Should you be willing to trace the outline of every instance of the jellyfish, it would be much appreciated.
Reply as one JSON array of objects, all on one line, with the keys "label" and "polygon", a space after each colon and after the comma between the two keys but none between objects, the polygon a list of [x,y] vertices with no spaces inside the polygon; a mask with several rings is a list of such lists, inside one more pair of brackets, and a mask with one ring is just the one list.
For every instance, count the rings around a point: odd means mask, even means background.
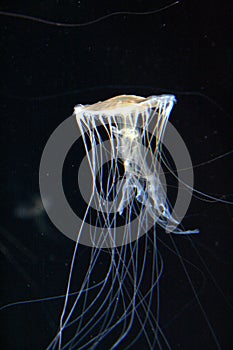
[{"label": "jellyfish", "polygon": [[[67,258],[61,258],[59,267],[55,265],[55,273],[49,250],[43,252],[48,258],[48,268],[51,273],[45,273],[55,291],[6,304],[0,307],[0,312],[14,311],[17,306],[24,311],[25,305],[30,305],[29,314],[35,316],[33,305],[42,305],[46,311],[42,315],[43,328],[35,322],[36,335],[30,334],[34,344],[37,334],[44,335],[43,346],[38,343],[38,348],[55,349],[137,349],[170,349],[177,346],[182,338],[185,344],[190,343],[190,336],[183,337],[184,327],[180,326],[185,316],[186,330],[191,326],[200,329],[200,324],[188,314],[188,319],[192,319],[192,324],[187,321],[186,311],[194,313],[194,305],[201,314],[211,338],[205,337],[204,343],[209,344],[213,342],[216,349],[220,349],[219,334],[215,334],[215,327],[209,317],[208,309],[201,294],[209,277],[212,283],[214,291],[220,293],[229,306],[227,295],[213,276],[200,250],[201,246],[198,241],[201,237],[193,236],[198,230],[186,230],[181,223],[182,215],[174,200],[170,199],[170,183],[166,184],[166,175],[170,173],[177,181],[177,199],[182,192],[182,204],[187,195],[191,195],[192,184],[181,174],[190,171],[189,166],[182,166],[176,158],[175,150],[179,141],[169,120],[169,115],[176,101],[173,95],[154,96],[147,98],[123,95],[90,106],[77,105],[74,114],[62,122],[52,135],[45,147],[42,157],[40,171],[40,180],[46,181],[46,191],[40,187],[44,209],[58,230],[63,221],[61,209],[57,214],[58,223],[53,221],[51,216],[62,204],[55,201],[59,187],[63,186],[66,194],[67,177],[61,180],[62,167],[65,172],[68,164],[64,160],[70,151],[80,165],[75,170],[75,183],[68,177],[80,198],[72,203],[78,208],[77,212],[81,219],[79,227],[72,238],[67,231],[62,233],[74,240],[73,256],[69,249],[71,242],[67,239],[60,250],[54,247],[58,257],[63,250]],[[41,228],[41,210],[34,213],[35,205],[22,203],[14,211],[19,219],[39,219],[40,230],[50,231],[47,225]],[[231,204],[231,202],[201,192],[194,188],[194,195],[202,195],[209,201]],[[47,144],[51,147],[48,170],[43,161],[48,150]],[[17,269],[27,281],[31,280],[17,261]],[[73,136],[63,151],[58,143]],[[50,165],[55,159],[59,164],[58,175]],[[9,260],[14,261],[2,243],[2,252]],[[6,313],[13,330],[15,318]],[[52,312],[47,323],[45,316],[52,304]],[[195,343],[191,340],[193,346],[203,340],[199,332]],[[167,156],[167,151],[172,155],[177,171]],[[56,196],[50,196],[49,188],[53,186]],[[17,241],[11,239],[12,244],[18,249],[20,245]],[[63,125],[69,125],[73,133],[66,134],[67,128]],[[58,279],[58,286],[50,276],[53,274]],[[61,266],[65,271],[65,276],[58,272]],[[59,142],[54,142],[54,136],[59,134]],[[186,154],[180,147],[182,160]],[[225,261],[216,260],[218,264],[223,263],[227,267]],[[79,141],[72,151],[74,140]],[[6,230],[5,237],[9,238],[10,234]],[[22,330],[18,328],[18,335],[22,335]],[[24,321],[28,323],[26,311]],[[212,252],[205,248],[205,253]],[[186,248],[191,245],[192,251]],[[218,309],[223,306],[219,302]],[[196,166],[203,166],[206,162]],[[180,271],[184,276],[183,280]]]},{"label": "jellyfish", "polygon": [[[153,349],[171,348],[159,322],[160,311],[159,292],[159,281],[163,271],[163,260],[157,248],[157,240],[156,231],[158,226],[170,234],[186,234],[197,233],[198,229],[185,231],[181,226],[179,219],[174,216],[166,191],[166,184],[162,168],[163,158],[163,140],[170,113],[176,100],[173,95],[152,96],[147,98],[131,95],[121,95],[90,105],[76,105],[74,111],[74,116],[81,135],[86,154],[86,162],[80,168],[83,183],[79,182],[81,194],[87,203],[81,226],[76,236],[75,247],[71,264],[64,303],[60,319],[59,330],[46,349],[102,349],[107,342],[109,349],[133,349],[135,344],[143,339],[144,348]],[[88,265],[85,271],[81,271],[82,261],[79,255],[79,246],[86,240],[91,248]],[[75,281],[78,273],[79,289]],[[84,228],[86,222],[90,223]]]}]

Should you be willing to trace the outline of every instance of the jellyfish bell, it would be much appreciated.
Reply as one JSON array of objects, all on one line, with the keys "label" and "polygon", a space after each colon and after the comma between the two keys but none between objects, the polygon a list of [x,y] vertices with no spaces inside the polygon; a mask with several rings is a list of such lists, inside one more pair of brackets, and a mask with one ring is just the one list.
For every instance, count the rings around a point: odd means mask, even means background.
[{"label": "jellyfish bell", "polygon": [[156,112],[159,120],[165,122],[169,117],[170,112],[176,100],[174,95],[167,95],[144,97],[133,95],[120,95],[115,97],[89,105],[80,105],[75,106],[74,111],[78,124],[79,122],[79,118],[84,115],[87,117],[98,119],[102,121],[101,117],[102,118],[107,118],[109,122],[116,121],[121,124],[124,125],[135,127],[140,124],[145,127]]},{"label": "jellyfish bell", "polygon": [[144,97],[133,95],[120,95],[108,99],[104,101],[100,101],[91,105],[86,105],[84,106],[80,104],[75,107],[75,112],[77,112],[80,108],[81,110],[85,109],[86,113],[90,112],[95,113],[95,112],[104,113],[104,115],[118,114],[124,114],[128,112],[135,111],[143,111],[147,108],[153,108],[158,107],[161,102],[166,102],[166,105],[171,102],[173,103],[177,100],[174,95],[166,95],[156,96]]}]

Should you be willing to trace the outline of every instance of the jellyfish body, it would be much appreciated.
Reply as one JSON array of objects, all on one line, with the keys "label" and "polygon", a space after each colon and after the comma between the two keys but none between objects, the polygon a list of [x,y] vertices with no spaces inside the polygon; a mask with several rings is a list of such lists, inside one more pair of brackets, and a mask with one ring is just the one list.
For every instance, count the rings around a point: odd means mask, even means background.
[{"label": "jellyfish body", "polygon": [[[96,138],[101,142],[101,137],[97,130],[97,125],[108,126],[108,136],[111,143],[111,151],[113,157],[122,159],[125,171],[123,188],[122,189],[122,199],[117,209],[118,213],[122,213],[125,206],[131,202],[135,191],[137,200],[145,205],[148,212],[157,223],[165,229],[168,222],[170,226],[174,225],[173,233],[183,233],[184,231],[177,227],[180,223],[170,214],[170,210],[166,195],[165,186],[162,185],[160,177],[162,153],[161,149],[163,137],[171,110],[176,100],[173,95],[152,96],[147,98],[129,95],[121,95],[99,103],[89,106],[78,105],[75,109],[76,119],[83,136],[86,132],[94,146],[96,142]],[[96,153],[89,162],[94,177],[97,158]],[[153,135],[148,134],[148,126],[153,121]],[[150,145],[152,137],[156,138],[155,146],[153,150]],[[149,162],[145,159],[149,157]],[[195,231],[185,231],[190,233]],[[147,142],[147,148],[144,146]]]},{"label": "jellyfish body", "polygon": [[[75,293],[71,288],[74,270],[79,270],[79,239],[83,232],[81,227],[78,233],[71,265],[65,300],[60,321],[59,331],[47,349],[102,349],[107,342],[109,349],[133,349],[138,340],[144,338],[144,348],[152,349],[171,348],[159,325],[159,281],[163,268],[163,261],[157,249],[156,234],[156,225],[166,228],[168,224],[174,227],[173,233],[188,233],[197,231],[185,231],[178,227],[179,223],[171,214],[163,179],[161,179],[162,141],[170,113],[176,98],[172,95],[153,96],[148,98],[122,95],[88,106],[79,105],[75,107],[75,117],[81,133],[92,178],[92,184],[88,184],[92,189],[85,213],[84,221],[92,207],[98,209],[94,224],[90,227],[93,243],[89,258],[89,264]],[[97,269],[103,259],[104,254],[104,268]],[[151,304],[155,304],[155,311],[151,312]],[[102,166],[108,162],[108,170]],[[124,169],[121,175],[119,164]]]}]

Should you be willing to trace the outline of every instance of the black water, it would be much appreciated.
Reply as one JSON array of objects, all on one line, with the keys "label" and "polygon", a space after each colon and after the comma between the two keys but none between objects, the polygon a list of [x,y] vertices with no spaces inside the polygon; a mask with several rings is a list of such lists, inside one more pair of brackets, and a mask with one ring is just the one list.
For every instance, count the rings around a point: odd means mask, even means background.
[{"label": "black water", "polygon": [[[178,101],[171,115],[171,121],[183,138],[190,153],[194,167],[195,189],[224,200],[232,200],[231,172],[232,154],[227,154],[232,148],[232,102],[231,90],[232,52],[229,3],[220,3],[193,1],[189,4],[183,2],[154,14],[142,15],[117,14],[92,24],[88,22],[110,13],[125,11],[143,12],[163,7],[170,3],[163,1],[118,1],[114,3],[107,1],[54,1],[50,0],[37,2],[2,0],[0,6],[0,11],[23,14],[52,21],[54,25],[0,15],[0,63],[1,88],[0,92],[1,148],[1,203],[0,243],[1,271],[0,297],[2,305],[22,300],[30,300],[64,293],[73,244],[52,225],[41,205],[38,180],[38,172],[41,155],[47,140],[55,128],[72,113],[74,105],[91,103],[121,94],[135,94],[143,96],[167,93],[174,94]],[[208,326],[209,321],[221,349],[232,349],[232,313],[230,305],[232,297],[231,267],[232,253],[231,249],[232,217],[231,205],[218,202],[210,202],[207,198],[193,199],[186,217],[183,222],[186,228],[200,228],[201,234],[191,238],[191,242],[175,237],[175,241],[184,257],[196,267],[190,267],[189,276],[199,295],[200,302],[206,315],[206,319],[192,291],[188,280],[178,259],[162,243],[160,248],[165,264],[164,276],[161,282],[161,323],[172,349],[218,349]],[[54,300],[42,303],[13,306],[0,311],[2,349],[44,349],[56,332],[63,301]],[[79,27],[57,26],[55,22],[87,24]],[[158,238],[171,245],[170,239],[159,229]],[[146,343],[141,340],[132,349],[146,348]],[[88,248],[82,247],[84,263]],[[75,192],[75,186],[71,183],[66,189]],[[75,179],[75,167],[71,179]],[[104,344],[106,350],[111,345]],[[222,155],[218,160],[210,161]]]}]

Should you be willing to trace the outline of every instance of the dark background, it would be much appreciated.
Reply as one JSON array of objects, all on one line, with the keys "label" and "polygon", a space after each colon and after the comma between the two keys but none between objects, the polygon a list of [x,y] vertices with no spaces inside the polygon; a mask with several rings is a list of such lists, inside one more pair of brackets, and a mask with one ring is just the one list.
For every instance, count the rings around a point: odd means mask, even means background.
[{"label": "dark background", "polygon": [[[224,200],[231,200],[232,154],[227,154],[232,148],[231,82],[232,64],[232,52],[230,24],[231,11],[229,3],[220,2],[216,5],[211,1],[193,1],[188,4],[183,2],[157,13],[145,15],[115,15],[93,24],[69,28],[0,15],[0,63],[1,89],[0,93],[1,145],[1,215],[0,234],[1,280],[0,293],[2,306],[22,300],[30,300],[64,293],[73,243],[56,230],[47,217],[40,202],[38,180],[38,171],[41,155],[46,142],[53,130],[73,112],[73,107],[79,103],[91,103],[124,93],[145,96],[154,94],[171,93],[176,95],[178,102],[171,116],[171,120],[182,136],[190,152],[194,166],[196,189]],[[193,200],[183,224],[188,228],[200,228],[201,234],[188,240],[175,237],[175,241],[182,253],[195,267],[189,271],[189,276],[199,295],[200,306],[192,291],[179,261],[174,266],[171,252],[162,244],[160,248],[165,264],[164,274],[161,283],[161,325],[172,349],[218,349],[207,322],[209,322],[222,349],[232,349],[232,314],[231,251],[232,215],[231,206],[218,201],[212,202],[202,196]],[[12,306],[0,311],[2,349],[44,349],[56,331],[62,304],[60,300]],[[42,18],[53,22],[74,23],[85,23],[116,11],[127,11],[142,12],[160,8],[170,3],[165,1],[54,1],[13,1],[0,1],[0,10]],[[161,229],[158,234],[160,240],[166,242],[165,233]],[[143,348],[143,344],[135,344],[134,349]],[[221,155],[219,159],[210,161]]]}]

